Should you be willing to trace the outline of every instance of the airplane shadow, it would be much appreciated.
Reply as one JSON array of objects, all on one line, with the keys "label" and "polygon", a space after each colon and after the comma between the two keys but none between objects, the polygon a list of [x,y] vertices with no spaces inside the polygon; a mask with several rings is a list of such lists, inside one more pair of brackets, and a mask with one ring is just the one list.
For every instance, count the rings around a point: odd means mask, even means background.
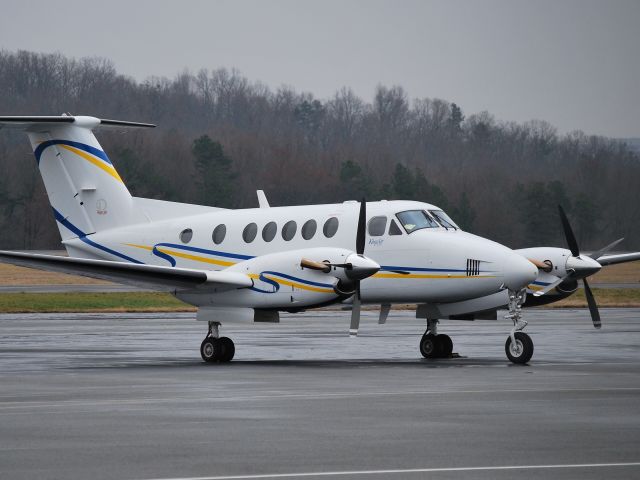
[{"label": "airplane shadow", "polygon": [[97,364],[93,360],[90,364],[78,365],[68,365],[62,368],[77,369],[115,370],[148,369],[194,369],[212,371],[223,371],[272,368],[285,369],[297,368],[316,369],[334,369],[389,368],[437,369],[450,368],[475,367],[512,367],[519,368],[523,366],[511,364],[507,359],[495,358],[477,358],[460,357],[447,359],[426,359],[420,358],[410,359],[306,359],[250,360],[237,359],[229,363],[217,363],[209,364],[197,359],[177,359],[173,360],[156,358],[148,358],[129,361],[105,359],[103,363]]}]

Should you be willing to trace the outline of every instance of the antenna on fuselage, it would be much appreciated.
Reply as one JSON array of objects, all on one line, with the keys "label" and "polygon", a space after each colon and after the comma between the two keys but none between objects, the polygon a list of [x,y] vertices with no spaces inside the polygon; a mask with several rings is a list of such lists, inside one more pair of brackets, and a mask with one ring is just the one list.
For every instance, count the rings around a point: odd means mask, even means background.
[{"label": "antenna on fuselage", "polygon": [[265,194],[263,190],[258,190],[256,191],[257,195],[259,204],[259,208],[270,208],[270,206]]}]

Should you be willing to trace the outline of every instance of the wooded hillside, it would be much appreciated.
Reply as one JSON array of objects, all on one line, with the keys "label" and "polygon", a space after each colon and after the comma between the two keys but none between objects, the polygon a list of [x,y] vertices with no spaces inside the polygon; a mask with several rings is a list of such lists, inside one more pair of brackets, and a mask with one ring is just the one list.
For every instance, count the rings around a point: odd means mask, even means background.
[{"label": "wooded hillside", "polygon": [[[640,248],[640,156],[618,140],[575,133],[561,136],[551,124],[537,120],[521,124],[499,121],[487,112],[466,116],[463,105],[439,99],[410,99],[401,86],[379,86],[369,103],[345,87],[329,99],[318,99],[285,86],[274,90],[226,69],[179,74],[173,79],[151,77],[142,83],[119,74],[109,60],[93,58],[76,60],[59,55],[0,51],[0,115],[56,115],[66,113],[156,123],[159,128],[149,131],[97,132],[100,142],[134,195],[231,207],[257,207],[255,189],[264,188],[272,205],[336,202],[366,196],[367,200],[403,198],[421,200],[440,205],[467,230],[516,248],[543,244],[565,246],[556,207],[560,202],[567,210],[582,248],[598,248],[624,235],[628,239],[620,248]],[[14,131],[0,130],[0,248],[58,248],[59,237],[27,138]]]}]

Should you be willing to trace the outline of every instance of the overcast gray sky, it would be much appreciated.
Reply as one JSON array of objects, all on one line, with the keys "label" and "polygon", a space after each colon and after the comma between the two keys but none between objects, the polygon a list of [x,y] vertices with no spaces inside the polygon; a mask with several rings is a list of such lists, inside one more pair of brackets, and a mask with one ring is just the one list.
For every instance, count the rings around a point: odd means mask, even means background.
[{"label": "overcast gray sky", "polygon": [[501,120],[525,121],[533,118],[548,120],[563,132],[580,129],[586,132],[619,137],[640,137],[640,0],[470,1],[351,1],[347,0],[289,1],[218,1],[26,0],[0,3],[0,49],[63,53],[69,56],[100,56],[112,59],[120,72],[142,80],[151,75],[172,77],[185,69],[236,67],[251,80],[259,80],[273,87],[285,84],[325,99],[345,85],[370,102],[376,85],[403,85],[411,98],[436,97],[459,103],[467,115],[487,109]]}]

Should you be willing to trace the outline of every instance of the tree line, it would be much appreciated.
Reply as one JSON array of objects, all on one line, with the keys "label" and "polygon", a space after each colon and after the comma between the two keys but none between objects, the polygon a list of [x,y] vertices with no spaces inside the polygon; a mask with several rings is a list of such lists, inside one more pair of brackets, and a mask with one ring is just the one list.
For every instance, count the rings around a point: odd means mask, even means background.
[{"label": "tree line", "polygon": [[[636,193],[640,184],[640,155],[619,140],[575,132],[562,135],[548,122],[537,120],[521,123],[500,121],[488,112],[466,115],[461,105],[440,99],[411,99],[401,86],[378,86],[370,103],[345,87],[326,100],[288,87],[272,89],[233,70],[220,69],[183,72],[172,79],[151,77],[141,83],[118,73],[112,62],[102,58],[71,59],[59,54],[0,51],[0,115],[58,115],[63,112],[156,123],[155,130],[98,131],[99,140],[134,195],[177,201],[238,208],[257,206],[255,189],[265,190],[272,205],[330,203],[353,199],[413,199],[433,203],[445,209],[465,229],[516,248],[537,245],[565,245],[556,206],[561,203],[568,212],[582,248],[596,249],[624,235],[626,248],[640,248],[640,208]],[[3,248],[58,248],[59,237],[30,148],[24,136],[2,130],[0,140],[0,241]]]}]

